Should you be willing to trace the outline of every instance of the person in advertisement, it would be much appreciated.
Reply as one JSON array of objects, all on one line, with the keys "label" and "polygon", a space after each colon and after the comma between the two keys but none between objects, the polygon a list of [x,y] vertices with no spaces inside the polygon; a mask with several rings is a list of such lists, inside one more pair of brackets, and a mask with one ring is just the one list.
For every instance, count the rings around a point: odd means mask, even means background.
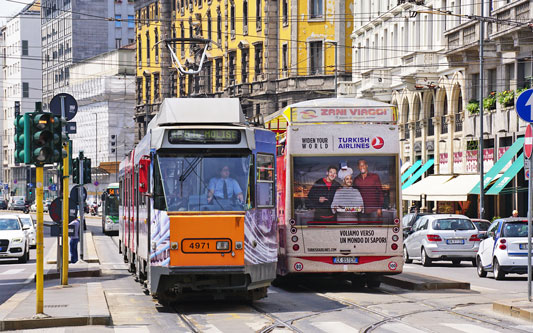
[{"label": "person in advertisement", "polygon": [[208,188],[207,200],[210,204],[215,196],[218,199],[228,199],[237,198],[240,202],[244,202],[243,193],[238,183],[235,179],[229,177],[230,175],[230,169],[228,165],[224,165],[220,170],[220,177],[215,177],[210,180]]},{"label": "person in advertisement", "polygon": [[342,186],[335,193],[331,206],[332,213],[337,214],[337,221],[358,221],[358,215],[364,211],[364,206],[363,199],[359,191],[353,187],[353,168],[345,167],[339,170],[338,174],[339,178],[343,180]]},{"label": "person in advertisement", "polygon": [[335,213],[332,212],[331,207],[335,194],[340,185],[335,179],[337,178],[337,166],[329,166],[327,170],[326,177],[318,179],[313,185],[308,193],[309,207],[315,208],[314,217],[316,221],[335,221],[336,219]]},{"label": "person in advertisement", "polygon": [[362,159],[358,161],[358,168],[360,173],[354,180],[354,188],[358,189],[363,199],[364,205],[364,212],[361,216],[365,217],[378,218],[382,217],[382,210],[384,199],[382,185],[378,174],[368,172],[368,165],[367,161]]}]

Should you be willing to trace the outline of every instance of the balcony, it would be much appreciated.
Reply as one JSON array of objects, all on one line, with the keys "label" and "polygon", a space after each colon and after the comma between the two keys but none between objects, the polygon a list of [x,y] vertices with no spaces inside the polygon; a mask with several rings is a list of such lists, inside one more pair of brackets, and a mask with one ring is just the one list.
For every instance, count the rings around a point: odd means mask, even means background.
[{"label": "balcony", "polygon": [[433,53],[419,52],[414,52],[406,55],[402,57],[402,67],[400,71],[400,75],[402,78],[411,77],[416,77],[419,75],[425,75],[434,76],[434,73],[437,72],[437,68],[436,64],[438,63],[437,54]]},{"label": "balcony", "polygon": [[[496,18],[499,22],[505,21],[522,22],[525,24],[531,20],[530,7],[530,1],[526,0],[521,1],[516,1],[497,9],[492,12],[492,17]],[[492,38],[496,38],[501,37],[506,34],[512,33],[518,30],[524,29],[526,32],[525,28],[515,27],[517,26],[506,24],[497,24],[493,23],[488,26],[488,32]]]},{"label": "balcony", "polygon": [[378,93],[382,93],[390,91],[392,82],[391,78],[391,74],[389,70],[372,70],[364,73],[361,77],[361,92],[365,93],[372,92]]}]

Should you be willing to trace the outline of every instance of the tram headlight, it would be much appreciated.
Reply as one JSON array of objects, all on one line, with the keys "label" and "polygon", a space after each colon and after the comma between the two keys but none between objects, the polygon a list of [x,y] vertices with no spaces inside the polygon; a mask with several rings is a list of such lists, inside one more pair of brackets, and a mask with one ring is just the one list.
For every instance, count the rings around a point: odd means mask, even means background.
[{"label": "tram headlight", "polygon": [[229,250],[229,241],[217,241],[216,244],[216,249],[219,250]]}]

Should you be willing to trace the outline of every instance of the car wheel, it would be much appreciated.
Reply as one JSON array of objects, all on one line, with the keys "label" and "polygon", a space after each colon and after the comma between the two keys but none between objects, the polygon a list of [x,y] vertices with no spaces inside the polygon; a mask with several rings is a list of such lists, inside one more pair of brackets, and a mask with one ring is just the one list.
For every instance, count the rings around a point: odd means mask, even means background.
[{"label": "car wheel", "polygon": [[27,263],[28,259],[28,253],[25,249],[25,251],[22,257],[19,257],[18,260],[19,263]]},{"label": "car wheel", "polygon": [[412,263],[412,259],[410,259],[406,248],[404,245],[403,252],[404,262],[407,263]]},{"label": "car wheel", "polygon": [[421,261],[422,265],[426,267],[431,265],[432,261],[427,255],[427,254],[424,248],[422,248],[421,253]]},{"label": "car wheel", "polygon": [[477,267],[477,263],[476,259],[472,259],[472,265],[473,267]]},{"label": "car wheel", "polygon": [[483,277],[482,278],[487,276],[487,271],[484,270],[482,264],[480,257],[477,257],[476,261],[475,259],[477,269],[477,273],[479,277]]},{"label": "car wheel", "polygon": [[493,267],[493,272],[495,280],[503,280],[505,277],[505,273],[502,271],[498,261],[497,258],[494,258]]}]

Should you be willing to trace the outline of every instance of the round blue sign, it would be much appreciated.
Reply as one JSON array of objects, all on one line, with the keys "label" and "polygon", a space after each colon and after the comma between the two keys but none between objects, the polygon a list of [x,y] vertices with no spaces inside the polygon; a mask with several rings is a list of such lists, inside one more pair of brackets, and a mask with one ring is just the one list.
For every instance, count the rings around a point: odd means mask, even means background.
[{"label": "round blue sign", "polygon": [[533,122],[533,89],[529,89],[522,92],[518,98],[516,102],[516,112],[520,118],[527,122]]},{"label": "round blue sign", "polygon": [[98,186],[99,184],[98,180],[97,182],[96,180],[94,183],[95,186]]},{"label": "round blue sign", "polygon": [[78,104],[76,100],[72,95],[65,93],[61,93],[54,96],[50,102],[49,107],[50,111],[56,116],[61,117],[62,115],[62,109],[64,112],[64,116],[68,122],[69,121],[74,118],[77,112],[78,108]]}]

